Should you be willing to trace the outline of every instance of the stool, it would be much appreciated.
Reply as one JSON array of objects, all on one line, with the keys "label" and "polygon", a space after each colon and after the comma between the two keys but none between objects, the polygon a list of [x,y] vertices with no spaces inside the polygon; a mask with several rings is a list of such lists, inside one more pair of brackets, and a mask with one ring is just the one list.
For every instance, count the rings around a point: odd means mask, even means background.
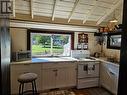
[{"label": "stool", "polygon": [[[24,91],[23,92],[24,88],[24,84],[27,83],[31,83],[32,85],[32,89],[33,95],[36,95],[37,93],[36,84],[35,80],[37,79],[37,74],[33,73],[24,73],[26,74],[21,74],[18,78],[18,82],[20,82],[19,89],[19,95],[23,95]],[[22,90],[22,91],[21,92],[21,90]]]}]

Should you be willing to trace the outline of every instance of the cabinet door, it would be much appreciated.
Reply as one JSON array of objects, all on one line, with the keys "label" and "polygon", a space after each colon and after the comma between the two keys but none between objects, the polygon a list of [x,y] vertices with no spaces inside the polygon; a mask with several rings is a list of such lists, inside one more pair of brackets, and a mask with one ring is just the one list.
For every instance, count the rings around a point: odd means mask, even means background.
[{"label": "cabinet door", "polygon": [[77,71],[76,73],[76,67],[70,67],[66,69],[67,77],[67,84],[68,88],[70,86],[76,86],[76,75]]},{"label": "cabinet door", "polygon": [[[37,89],[38,91],[42,90],[41,79],[41,65],[43,64],[31,64],[29,68],[29,72],[34,73],[38,74],[37,75],[37,79],[36,81]],[[31,88],[31,85],[28,87]]]},{"label": "cabinet door", "polygon": [[56,88],[63,87],[67,87],[76,86],[76,72],[75,67],[67,67],[63,68],[59,68],[57,73],[56,80]]},{"label": "cabinet door", "polygon": [[[12,94],[17,93],[18,93],[19,83],[17,80],[19,76],[20,75],[24,73],[29,72],[29,68],[28,70],[29,66],[30,65],[17,64],[19,65],[15,64],[17,65],[11,65],[11,93],[14,93]],[[25,88],[26,90],[26,85]]]},{"label": "cabinet door", "polygon": [[112,86],[111,88],[112,84],[112,81],[107,68],[106,63],[101,63],[100,73],[100,77],[101,85],[103,86],[110,91],[111,91],[111,90]]},{"label": "cabinet door", "polygon": [[56,76],[57,72],[56,74],[57,70],[55,69],[42,69],[41,72],[42,76],[41,80],[42,78],[42,90],[51,89],[55,88],[56,86],[56,78],[57,74]]},{"label": "cabinet door", "polygon": [[[17,80],[18,78],[21,74],[31,72],[32,73],[36,73],[38,76],[36,81],[37,85],[37,90],[41,90],[42,89],[41,82],[41,64],[14,64],[16,65],[11,65],[11,93],[14,93],[12,94],[17,93],[18,93],[19,83]],[[27,90],[32,89],[31,86],[31,85],[32,84],[28,83],[24,85],[24,90]]]},{"label": "cabinet door", "polygon": [[118,77],[116,77],[116,75],[111,73],[111,81],[112,87],[111,85],[112,89],[111,87],[111,92],[116,95],[117,95],[118,85]]},{"label": "cabinet door", "polygon": [[59,68],[57,72],[56,81],[56,88],[62,87],[66,87],[67,86],[68,76],[66,69],[67,70],[69,69],[65,68]]}]

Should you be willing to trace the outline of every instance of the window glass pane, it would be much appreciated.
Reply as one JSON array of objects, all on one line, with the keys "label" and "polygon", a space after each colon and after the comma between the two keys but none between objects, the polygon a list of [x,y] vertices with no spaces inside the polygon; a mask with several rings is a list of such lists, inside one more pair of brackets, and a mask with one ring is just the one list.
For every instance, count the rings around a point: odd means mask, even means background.
[{"label": "window glass pane", "polygon": [[39,34],[32,33],[32,43],[31,41],[32,45],[32,57],[33,55],[36,56],[50,56],[51,54],[50,50],[51,52],[51,36],[49,35],[44,35],[37,33]]},{"label": "window glass pane", "polygon": [[110,46],[115,46],[120,47],[121,45],[121,35],[112,35],[110,38]]},{"label": "window glass pane", "polygon": [[61,34],[53,34],[37,33],[31,33],[31,47],[32,47],[31,49],[32,53],[32,57],[36,57],[39,56],[37,57],[44,56],[70,56],[71,46],[71,35]]},{"label": "window glass pane", "polygon": [[56,56],[70,56],[71,43],[70,40],[70,35],[54,35],[52,36],[53,40],[53,55]]}]

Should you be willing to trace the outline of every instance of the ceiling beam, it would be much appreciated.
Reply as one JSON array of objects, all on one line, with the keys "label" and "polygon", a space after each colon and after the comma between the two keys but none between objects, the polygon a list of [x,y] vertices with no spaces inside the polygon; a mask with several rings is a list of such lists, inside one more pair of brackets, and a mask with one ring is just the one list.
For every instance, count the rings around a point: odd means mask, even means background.
[{"label": "ceiling beam", "polygon": [[55,16],[55,12],[57,0],[54,0],[53,8],[52,15],[52,21],[54,21]]},{"label": "ceiling beam", "polygon": [[78,4],[80,0],[76,0],[72,10],[70,14],[68,19],[68,23],[69,23],[74,12],[76,8],[76,7]]},{"label": "ceiling beam", "polygon": [[107,10],[106,14],[99,19],[96,24],[97,25],[98,25],[102,22],[113,12],[114,12],[115,9],[121,4],[122,4],[122,0],[118,0],[117,3],[113,4],[109,10]]},{"label": "ceiling beam", "polygon": [[87,21],[89,17],[93,12],[96,8],[97,6],[98,1],[96,0],[97,1],[93,1],[95,2],[93,7],[92,8],[84,18],[83,23],[83,24]]},{"label": "ceiling beam", "polygon": [[15,19],[16,14],[15,16],[16,13],[15,12],[15,0],[13,0],[13,16]]},{"label": "ceiling beam", "polygon": [[34,17],[34,13],[33,2],[35,1],[31,0],[30,1],[30,13],[32,20]]}]

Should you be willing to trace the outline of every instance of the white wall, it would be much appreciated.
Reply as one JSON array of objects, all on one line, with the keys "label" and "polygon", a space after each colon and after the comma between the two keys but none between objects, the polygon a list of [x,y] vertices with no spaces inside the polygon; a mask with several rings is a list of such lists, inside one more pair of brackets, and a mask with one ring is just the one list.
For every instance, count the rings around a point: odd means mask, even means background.
[{"label": "white wall", "polygon": [[107,49],[107,47],[106,42],[103,46],[103,51],[105,55],[105,56],[110,58],[111,57],[115,58],[117,62],[118,61],[119,63],[120,59],[120,50],[114,49]]},{"label": "white wall", "polygon": [[27,50],[27,31],[26,33],[27,30],[26,29],[16,28],[10,28],[11,42],[11,48],[12,52],[14,52],[22,50]]}]

